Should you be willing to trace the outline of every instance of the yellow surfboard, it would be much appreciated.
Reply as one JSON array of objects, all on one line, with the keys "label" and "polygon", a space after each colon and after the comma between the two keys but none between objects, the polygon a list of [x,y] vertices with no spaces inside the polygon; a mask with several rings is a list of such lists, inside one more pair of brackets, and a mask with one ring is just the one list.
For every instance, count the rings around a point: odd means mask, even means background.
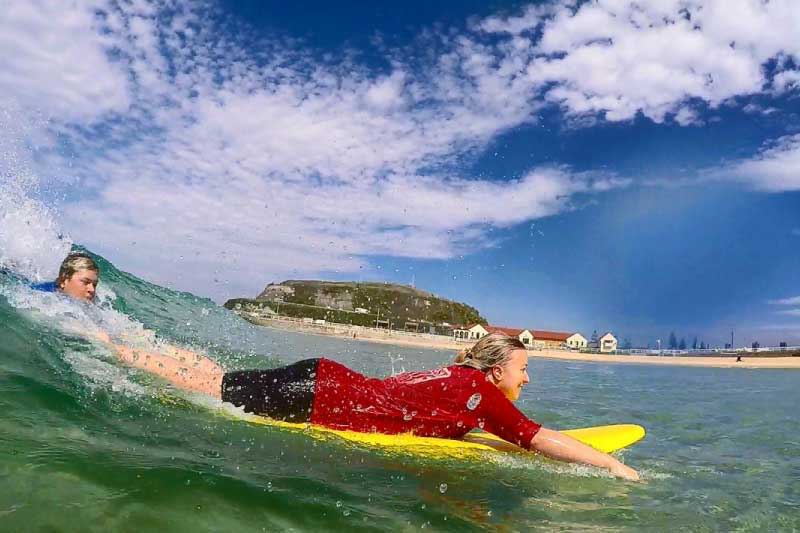
[{"label": "yellow surfboard", "polygon": [[[410,434],[389,435],[378,433],[363,433],[330,429],[322,426],[284,422],[248,414],[244,419],[252,423],[302,432],[314,438],[320,439],[339,438],[352,443],[380,448],[389,451],[431,457],[443,457],[466,458],[490,452],[524,452],[526,451],[492,434],[477,430],[469,433],[461,440],[417,436]],[[645,436],[645,429],[641,426],[633,424],[621,424],[566,430],[562,432],[594,448],[607,453],[616,451],[636,443]]]}]

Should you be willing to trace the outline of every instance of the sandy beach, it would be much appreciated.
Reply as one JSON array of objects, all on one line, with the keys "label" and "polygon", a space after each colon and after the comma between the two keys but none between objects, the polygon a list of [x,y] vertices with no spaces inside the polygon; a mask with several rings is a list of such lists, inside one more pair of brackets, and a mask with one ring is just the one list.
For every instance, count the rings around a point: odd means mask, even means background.
[{"label": "sandy beach", "polygon": [[[418,333],[395,331],[338,324],[312,324],[296,319],[280,317],[266,317],[245,313],[239,313],[243,318],[257,325],[295,332],[351,339],[355,341],[380,343],[406,347],[414,347],[458,351],[469,345],[470,343],[458,342],[448,337]],[[751,369],[761,368],[784,369],[800,369],[800,357],[790,357],[759,356],[752,354],[742,354],[742,361],[737,362],[735,356],[660,356],[583,353],[566,350],[543,349],[529,351],[529,357],[587,362],[594,362],[705,367],[717,367]]]},{"label": "sandy beach", "polygon": [[800,357],[769,357],[750,355],[742,355],[742,360],[738,363],[735,356],[721,356],[717,357],[699,356],[657,356],[601,354],[582,353],[556,350],[542,350],[540,351],[529,351],[530,357],[536,357],[577,361],[584,362],[596,362],[684,366],[707,367],[746,368],[800,369]]}]

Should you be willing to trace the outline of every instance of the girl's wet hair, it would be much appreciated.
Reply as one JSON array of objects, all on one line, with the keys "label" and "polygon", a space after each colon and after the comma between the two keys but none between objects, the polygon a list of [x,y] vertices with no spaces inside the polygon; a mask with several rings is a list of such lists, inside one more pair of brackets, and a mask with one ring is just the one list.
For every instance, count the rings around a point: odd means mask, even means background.
[{"label": "girl's wet hair", "polygon": [[71,278],[76,273],[80,271],[89,270],[94,271],[99,273],[99,268],[94,260],[89,254],[82,252],[75,252],[68,255],[63,261],[60,267],[58,276],[56,282],[56,286],[60,287],[65,282]]},{"label": "girl's wet hair", "polygon": [[489,334],[479,339],[472,347],[464,349],[457,355],[454,363],[475,368],[482,371],[487,371],[495,366],[504,366],[511,358],[512,352],[520,349],[525,350],[526,346],[517,338],[506,335],[498,332]]}]

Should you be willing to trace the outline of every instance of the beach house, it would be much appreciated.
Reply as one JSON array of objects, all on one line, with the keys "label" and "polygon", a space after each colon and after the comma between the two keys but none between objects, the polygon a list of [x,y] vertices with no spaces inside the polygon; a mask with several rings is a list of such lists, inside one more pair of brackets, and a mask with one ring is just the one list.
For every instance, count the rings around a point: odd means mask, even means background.
[{"label": "beach house", "polygon": [[574,333],[566,339],[566,344],[568,348],[580,350],[585,348],[588,346],[588,342],[586,338],[579,333]]},{"label": "beach house", "polygon": [[615,336],[611,332],[607,332],[599,337],[596,342],[589,343],[589,347],[597,350],[602,353],[613,352],[617,350],[618,342]]},{"label": "beach house", "polygon": [[510,328],[506,327],[476,324],[465,328],[454,328],[453,335],[455,340],[459,340],[468,341],[477,340],[486,335],[498,332],[509,336],[518,338],[521,342],[527,346],[532,346],[534,337],[532,333],[528,329]]},{"label": "beach house", "polygon": [[533,338],[533,346],[538,349],[562,349],[567,346],[567,339],[574,334],[567,332],[563,332],[540,330],[532,330]]},{"label": "beach house", "polygon": [[518,338],[521,342],[527,346],[532,346],[534,338],[532,332],[527,329],[521,329],[487,325],[486,330],[490,333],[497,333],[495,332],[503,333],[509,336]]},{"label": "beach house", "polygon": [[477,340],[489,333],[481,324],[476,324],[471,326],[461,327],[455,327],[453,330],[453,336],[456,341],[472,341]]}]

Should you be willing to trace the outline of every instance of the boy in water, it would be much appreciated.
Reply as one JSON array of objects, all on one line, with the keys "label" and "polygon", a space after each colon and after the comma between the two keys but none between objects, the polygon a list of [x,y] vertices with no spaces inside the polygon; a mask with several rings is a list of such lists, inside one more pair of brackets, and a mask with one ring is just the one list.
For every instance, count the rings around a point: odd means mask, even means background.
[{"label": "boy in water", "polygon": [[91,256],[82,252],[75,252],[68,255],[61,264],[56,281],[36,284],[31,287],[37,290],[48,292],[59,292],[76,299],[89,302],[94,301],[99,277],[99,268]]},{"label": "boy in water", "polygon": [[[100,273],[98,265],[89,254],[82,252],[72,252],[62,261],[56,281],[32,285],[33,289],[48,292],[59,292],[77,300],[90,303],[94,301]],[[93,337],[109,346],[122,358],[143,355],[147,361],[152,357],[166,356],[175,360],[176,364],[195,368],[205,372],[215,372],[221,370],[215,362],[197,353],[158,341],[158,352],[151,352],[140,350],[136,350],[113,341],[106,331],[99,330],[92,333]],[[152,340],[156,340],[153,332],[145,330]],[[190,383],[194,380],[189,377],[186,383]]]}]

